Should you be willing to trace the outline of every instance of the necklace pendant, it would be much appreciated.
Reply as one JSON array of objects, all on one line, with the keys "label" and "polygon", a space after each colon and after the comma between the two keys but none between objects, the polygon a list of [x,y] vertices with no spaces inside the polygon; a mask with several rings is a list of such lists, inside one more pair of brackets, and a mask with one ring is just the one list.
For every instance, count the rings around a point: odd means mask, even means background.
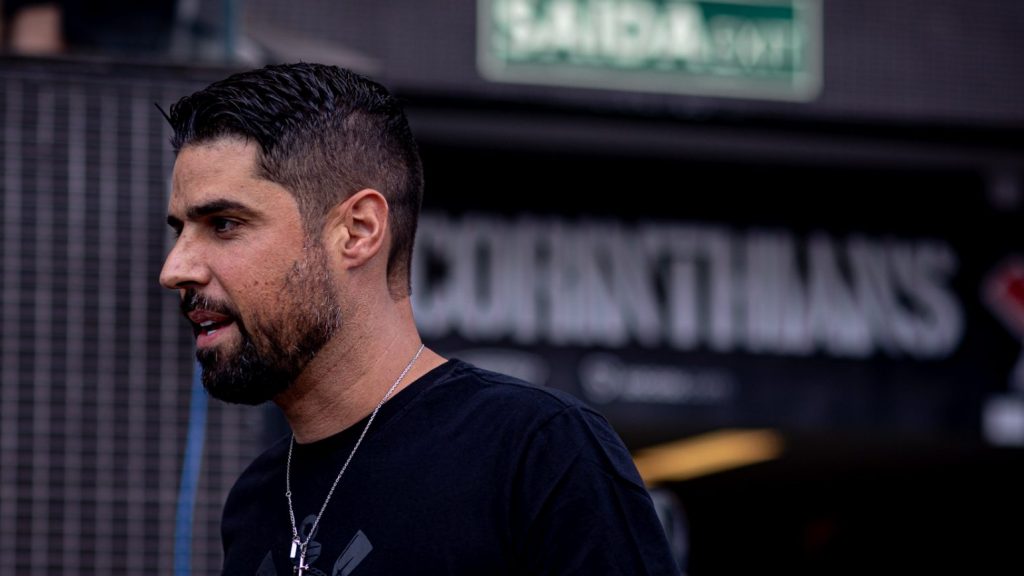
[{"label": "necklace pendant", "polygon": [[309,569],[309,566],[305,564],[305,550],[303,549],[300,553],[296,566],[293,568],[293,572],[299,576],[303,576],[304,572]]},{"label": "necklace pendant", "polygon": [[297,554],[298,548],[300,544],[299,540],[297,538],[292,540],[290,551],[289,558],[294,560]]}]

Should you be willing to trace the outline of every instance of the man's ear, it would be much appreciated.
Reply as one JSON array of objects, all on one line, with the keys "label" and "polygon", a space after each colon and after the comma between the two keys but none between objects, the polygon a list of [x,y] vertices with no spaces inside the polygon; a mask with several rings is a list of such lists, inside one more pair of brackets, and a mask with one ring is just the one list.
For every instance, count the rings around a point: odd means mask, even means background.
[{"label": "man's ear", "polygon": [[337,205],[329,212],[324,228],[324,237],[326,245],[332,256],[339,258],[346,269],[363,265],[381,250],[385,243],[388,226],[388,215],[389,209],[387,201],[379,191],[367,188],[357,192],[343,202]]}]

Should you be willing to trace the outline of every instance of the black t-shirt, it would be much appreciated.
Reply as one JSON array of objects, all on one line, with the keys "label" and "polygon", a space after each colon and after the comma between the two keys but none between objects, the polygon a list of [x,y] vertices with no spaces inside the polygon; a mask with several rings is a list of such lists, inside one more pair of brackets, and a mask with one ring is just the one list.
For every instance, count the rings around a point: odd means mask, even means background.
[{"label": "black t-shirt", "polygon": [[[653,575],[679,574],[649,497],[625,447],[604,419],[568,394],[538,387],[452,359],[408,386],[382,407],[326,508],[307,553],[308,574],[336,576],[393,575]],[[292,536],[285,492],[285,472],[289,438],[284,438],[255,460],[236,482],[225,504],[222,533],[225,552],[224,575],[292,575],[293,561],[289,559]],[[296,519],[304,539],[333,482],[365,424],[365,420],[327,439],[294,447],[291,480]]]}]

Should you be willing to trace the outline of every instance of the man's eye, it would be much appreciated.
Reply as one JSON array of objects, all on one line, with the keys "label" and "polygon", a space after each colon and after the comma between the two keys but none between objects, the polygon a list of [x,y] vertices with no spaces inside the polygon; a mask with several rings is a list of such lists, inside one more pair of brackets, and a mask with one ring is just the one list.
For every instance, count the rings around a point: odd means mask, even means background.
[{"label": "man's eye", "polygon": [[230,219],[222,218],[214,218],[212,221],[212,225],[216,233],[220,234],[233,232],[238,227],[239,223]]}]

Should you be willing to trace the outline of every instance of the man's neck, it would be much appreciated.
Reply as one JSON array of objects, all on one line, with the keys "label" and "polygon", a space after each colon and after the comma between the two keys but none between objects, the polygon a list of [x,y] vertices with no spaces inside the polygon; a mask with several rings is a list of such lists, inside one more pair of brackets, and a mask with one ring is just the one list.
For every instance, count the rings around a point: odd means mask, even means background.
[{"label": "man's neck", "polygon": [[346,429],[370,414],[407,367],[408,371],[394,389],[392,396],[446,360],[427,348],[410,366],[421,344],[420,338],[411,319],[408,327],[405,322],[381,323],[382,327],[393,326],[393,331],[378,330],[371,334],[340,334],[325,346],[309,364],[293,385],[274,400],[282,408],[298,443],[309,443],[325,438]]}]

